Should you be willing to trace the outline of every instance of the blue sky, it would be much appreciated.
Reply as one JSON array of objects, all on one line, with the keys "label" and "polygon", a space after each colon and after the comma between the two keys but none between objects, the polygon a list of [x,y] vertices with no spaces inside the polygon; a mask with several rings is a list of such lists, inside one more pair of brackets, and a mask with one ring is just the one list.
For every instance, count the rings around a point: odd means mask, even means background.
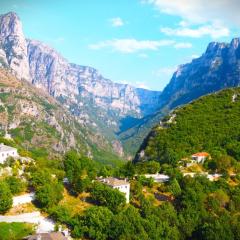
[{"label": "blue sky", "polygon": [[117,82],[122,82],[155,90],[162,90],[170,80],[172,74],[179,64],[189,62],[192,58],[202,55],[210,41],[229,41],[234,37],[240,36],[240,22],[238,0],[214,0],[210,1],[204,0],[119,0],[43,0],[39,1],[29,0],[0,0],[0,14],[12,11],[16,12],[22,20],[25,37],[42,41],[53,47],[71,62],[96,68],[105,77]]}]

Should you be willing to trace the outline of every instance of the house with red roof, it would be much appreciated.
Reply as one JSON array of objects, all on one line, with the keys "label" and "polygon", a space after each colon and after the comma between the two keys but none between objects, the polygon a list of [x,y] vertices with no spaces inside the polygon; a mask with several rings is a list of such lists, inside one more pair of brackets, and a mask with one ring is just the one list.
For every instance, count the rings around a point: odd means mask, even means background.
[{"label": "house with red roof", "polygon": [[204,163],[205,160],[209,157],[211,156],[206,152],[199,152],[192,155],[192,160],[196,163]]}]

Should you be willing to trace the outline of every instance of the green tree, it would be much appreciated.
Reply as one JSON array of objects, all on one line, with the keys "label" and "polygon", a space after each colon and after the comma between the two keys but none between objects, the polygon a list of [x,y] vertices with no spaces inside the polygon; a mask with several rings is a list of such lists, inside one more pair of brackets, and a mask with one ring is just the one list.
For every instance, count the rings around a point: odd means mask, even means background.
[{"label": "green tree", "polygon": [[40,187],[51,182],[52,181],[52,177],[49,171],[47,170],[49,169],[38,169],[32,173],[31,176],[31,184],[36,190],[39,186]]},{"label": "green tree", "polygon": [[90,186],[91,182],[91,180],[95,178],[96,176],[96,169],[93,160],[80,156],[77,152],[72,150],[67,153],[64,158],[64,166],[67,178],[71,184],[74,191],[79,193],[80,192],[84,191]]},{"label": "green tree", "polygon": [[78,235],[83,235],[88,238],[98,240],[104,240],[109,239],[109,231],[111,223],[113,218],[113,214],[108,208],[104,207],[99,207],[95,206],[88,209],[87,210],[85,214],[81,219],[79,225],[75,226],[73,234],[77,237],[81,237]]},{"label": "green tree", "polygon": [[36,200],[40,207],[47,208],[47,209],[54,206],[55,205],[63,198],[63,185],[59,183],[49,183],[37,188],[36,193]]},{"label": "green tree", "polygon": [[26,184],[20,179],[14,176],[10,176],[5,179],[5,180],[9,186],[11,193],[14,195],[22,192],[25,191],[26,187]]},{"label": "green tree", "polygon": [[233,161],[232,157],[225,155],[221,156],[218,160],[217,158],[217,167],[220,172],[226,172],[232,165],[232,161]]},{"label": "green tree", "polygon": [[154,174],[159,172],[160,170],[160,166],[159,162],[153,161],[146,161],[148,162],[138,163],[136,165],[136,169],[139,175],[140,174]]},{"label": "green tree", "polygon": [[215,240],[223,239],[226,240],[230,240],[234,239],[234,236],[231,227],[230,223],[229,225],[230,220],[229,216],[226,214],[224,214],[219,217],[220,218],[213,217],[204,223],[200,230],[200,238],[198,239]]},{"label": "green tree", "polygon": [[12,199],[12,195],[8,185],[6,182],[2,181],[0,181],[0,213],[4,213],[10,209],[12,205],[13,201]]},{"label": "green tree", "polygon": [[126,240],[130,239],[133,240],[137,240],[142,239],[140,240],[145,240],[149,239],[147,234],[144,228],[145,224],[145,223],[144,219],[142,219],[137,209],[132,206],[129,206],[129,207],[125,209],[116,215],[114,217],[111,223],[110,229],[110,233],[111,239],[118,240]]},{"label": "green tree", "polygon": [[168,187],[168,191],[170,191],[173,195],[177,197],[178,196],[181,194],[181,188],[177,180],[176,179],[172,179],[169,184]]},{"label": "green tree", "polygon": [[91,190],[91,195],[93,199],[101,205],[108,207],[111,211],[116,212],[118,211],[120,207],[124,205],[126,201],[126,199],[123,193],[122,193],[116,189],[113,189],[101,183],[95,182],[92,189]]}]

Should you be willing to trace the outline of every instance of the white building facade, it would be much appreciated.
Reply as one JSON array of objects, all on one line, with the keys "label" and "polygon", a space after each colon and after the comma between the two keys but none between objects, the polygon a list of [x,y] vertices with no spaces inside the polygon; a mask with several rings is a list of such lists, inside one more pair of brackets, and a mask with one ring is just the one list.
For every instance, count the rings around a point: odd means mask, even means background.
[{"label": "white building facade", "polygon": [[198,152],[200,153],[196,153],[192,155],[192,160],[196,162],[197,163],[204,163],[204,162],[210,155],[206,152]]},{"label": "white building facade", "polygon": [[126,203],[129,203],[130,195],[130,184],[127,180],[123,180],[111,177],[106,178],[100,179],[99,180],[99,181],[105,184],[114,189],[118,189],[120,192],[124,193],[126,199]]},{"label": "white building facade", "polygon": [[0,147],[0,164],[3,164],[9,156],[10,157],[17,157],[19,156],[16,148],[11,147],[3,144],[1,142]]}]

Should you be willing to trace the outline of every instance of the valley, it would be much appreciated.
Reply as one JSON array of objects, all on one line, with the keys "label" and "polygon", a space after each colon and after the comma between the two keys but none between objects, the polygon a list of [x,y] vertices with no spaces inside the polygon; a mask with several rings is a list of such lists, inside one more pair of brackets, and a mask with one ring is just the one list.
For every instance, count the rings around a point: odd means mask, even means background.
[{"label": "valley", "polygon": [[[220,240],[240,240],[240,38],[234,38],[228,43],[214,40],[230,36],[230,30],[222,29],[221,20],[214,21],[211,27],[198,25],[210,23],[200,18],[191,22],[189,11],[194,12],[194,8],[189,9],[180,23],[171,25],[178,28],[161,28],[152,40],[135,40],[131,35],[143,33],[150,36],[153,29],[149,28],[148,17],[137,18],[138,30],[124,31],[134,23],[118,17],[105,19],[105,23],[101,22],[101,14],[113,14],[117,5],[105,4],[105,8],[112,11],[100,11],[101,5],[85,3],[84,8],[91,7],[94,12],[82,10],[74,14],[74,8],[70,3],[64,10],[60,9],[63,3],[50,8],[55,14],[45,11],[33,12],[45,17],[24,25],[27,19],[33,19],[32,13],[25,14],[29,6],[39,9],[46,4],[43,0],[39,5],[22,5],[19,14],[12,11],[0,15],[0,240],[46,240],[50,239],[69,240]],[[102,58],[111,73],[116,63],[122,63],[122,74],[115,68],[119,75],[127,76],[131,70],[137,81],[128,84],[124,79],[118,83],[105,77],[95,67],[72,63],[49,44],[28,37],[31,29],[33,36],[38,36],[48,15],[52,20],[45,25],[48,41],[63,50],[76,48],[69,55],[82,54],[81,61],[94,62]],[[147,89],[147,82],[152,83],[153,76],[163,79],[173,67],[165,67],[164,57],[169,66],[180,59],[187,63],[179,65],[162,91]],[[160,1],[139,2],[142,10],[151,4],[160,7],[159,15],[154,14],[152,21],[167,20],[166,16],[171,15],[175,1],[163,9]],[[145,82],[138,80],[157,57],[163,66],[156,71],[152,69]],[[205,52],[201,56],[192,53],[208,39],[205,35],[210,35],[214,42],[209,43]],[[50,30],[65,33],[65,37],[52,38]],[[87,18],[91,20],[83,26],[81,20]],[[12,8],[18,12],[19,5],[15,4]],[[84,39],[80,38],[79,32],[85,32]],[[76,46],[68,46],[78,38]],[[103,40],[107,31],[110,40]],[[88,42],[93,36],[96,44]],[[128,36],[124,40],[114,36]],[[88,43],[83,51],[82,42]],[[178,7],[180,14],[186,10]],[[146,20],[143,25],[139,28],[142,19]],[[154,39],[161,33],[161,40]],[[185,40],[191,38],[188,43],[179,39]],[[187,57],[188,52],[192,54],[191,58]]]}]

